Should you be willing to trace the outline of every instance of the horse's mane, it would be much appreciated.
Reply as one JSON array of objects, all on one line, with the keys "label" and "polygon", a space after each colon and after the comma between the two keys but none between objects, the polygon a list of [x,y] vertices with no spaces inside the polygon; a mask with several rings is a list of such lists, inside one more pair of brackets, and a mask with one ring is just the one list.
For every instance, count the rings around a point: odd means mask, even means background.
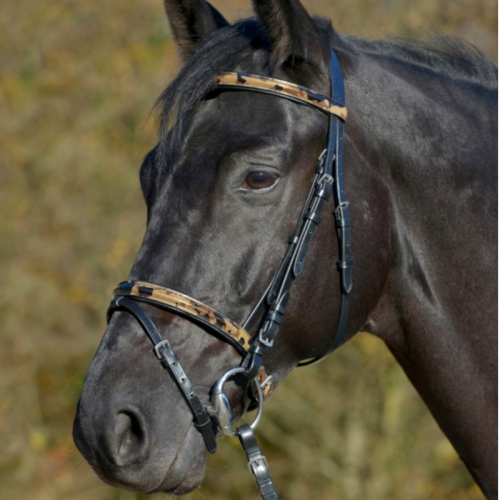
[{"label": "horse's mane", "polygon": [[[200,44],[199,48],[157,100],[155,107],[159,117],[160,142],[157,152],[163,165],[171,163],[181,145],[185,130],[186,118],[199,102],[215,87],[214,76],[220,72],[233,71],[243,51],[251,47],[255,49],[269,47],[269,41],[263,29],[256,20],[251,18],[218,30]],[[338,47],[349,52],[362,54],[388,61],[393,60],[426,68],[444,76],[491,88],[497,88],[497,68],[482,52],[464,40],[435,33],[426,40],[420,40],[405,38],[394,38],[386,40],[369,40],[347,35],[338,35],[333,29],[330,22],[321,18],[315,18],[319,29],[334,42],[332,48]]]},{"label": "horse's mane", "polygon": [[347,47],[353,51],[408,63],[430,69],[440,74],[460,80],[466,81],[490,88],[497,88],[497,67],[475,46],[462,39],[434,32],[425,39],[401,38],[395,37],[384,40],[368,40],[352,36],[343,36],[342,38]]},{"label": "horse's mane", "polygon": [[250,47],[258,48],[269,44],[262,28],[255,19],[248,19],[239,23],[218,30],[211,36],[201,42],[193,57],[186,63],[177,76],[158,98],[155,108],[159,117],[159,147],[157,152],[163,165],[169,165],[171,159],[175,157],[184,136],[186,118],[197,104],[215,87],[214,77],[221,72],[233,71],[235,66],[242,51]]}]

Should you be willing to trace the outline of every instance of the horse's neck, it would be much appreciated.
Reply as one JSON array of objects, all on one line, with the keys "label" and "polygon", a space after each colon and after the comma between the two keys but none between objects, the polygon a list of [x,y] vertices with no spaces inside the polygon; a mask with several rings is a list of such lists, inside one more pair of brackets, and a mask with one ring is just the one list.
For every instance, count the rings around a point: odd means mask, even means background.
[{"label": "horse's neck", "polygon": [[[364,68],[360,64],[347,82],[350,127],[345,128],[347,135],[365,155],[389,193],[393,221],[391,250],[393,262],[382,299],[368,322],[373,332],[383,338],[470,469],[486,490],[494,481],[488,462],[495,462],[495,395],[496,359],[495,312],[496,308],[495,279],[495,232],[491,223],[495,216],[494,197],[496,178],[491,165],[496,153],[488,138],[492,136],[487,119],[476,119],[472,113],[463,113],[463,102],[454,102],[463,91],[459,86],[449,89],[447,95],[442,94],[443,86],[437,78],[407,80],[409,73],[386,65],[371,64]],[[478,440],[477,428],[485,429]],[[476,105],[481,109],[484,103],[478,98]]]},{"label": "horse's neck", "polygon": [[[361,151],[390,193],[393,216],[395,260],[402,279],[407,279],[419,286],[419,295],[424,300],[437,303],[450,314],[449,321],[458,329],[483,330],[488,315],[475,314],[461,319],[460,314],[468,304],[486,313],[474,298],[490,296],[491,270],[494,266],[495,253],[484,249],[495,249],[496,189],[497,183],[495,121],[494,113],[486,107],[488,101],[466,86],[441,79],[430,71],[419,71],[388,64],[379,65],[373,62],[365,67],[362,60],[357,66],[356,72],[347,82],[349,121],[346,133]],[[476,289],[473,297],[467,295],[471,285]],[[467,107],[475,112],[463,111]]]}]

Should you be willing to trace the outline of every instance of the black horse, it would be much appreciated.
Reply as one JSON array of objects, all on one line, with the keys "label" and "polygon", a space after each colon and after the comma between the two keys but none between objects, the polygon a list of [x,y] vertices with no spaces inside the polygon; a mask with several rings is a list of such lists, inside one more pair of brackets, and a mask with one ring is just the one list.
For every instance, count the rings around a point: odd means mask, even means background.
[{"label": "black horse", "polygon": [[[141,166],[140,181],[148,211],[147,232],[129,279],[159,284],[201,300],[240,322],[251,312],[275,274],[308,195],[312,178],[327,135],[329,119],[315,109],[262,93],[216,89],[216,75],[237,71],[272,77],[330,95],[330,47],[341,64],[349,113],[344,136],[345,187],[351,202],[353,282],[345,341],[361,329],[383,339],[488,498],[497,497],[497,341],[496,336],[497,68],[468,44],[440,36],[431,41],[370,41],[339,35],[326,20],[311,18],[297,0],[253,0],[257,17],[231,25],[205,0],[166,0],[166,10],[185,67],[160,98],[160,141]],[[142,322],[127,310],[114,314],[87,375],[74,426],[74,439],[81,452],[104,481],[136,491],[185,493],[199,486],[204,474],[205,446],[176,382],[164,372],[154,356]],[[325,214],[311,243],[304,271],[294,285],[281,331],[263,360],[274,386],[304,359],[322,357],[330,348],[341,311],[335,219]],[[147,314],[179,357],[184,370],[204,404],[209,400],[215,381],[242,361],[235,347],[207,334],[208,326],[147,304],[136,305]],[[249,384],[239,379],[227,386],[234,418],[249,409]],[[335,211],[330,200],[326,212]]]}]

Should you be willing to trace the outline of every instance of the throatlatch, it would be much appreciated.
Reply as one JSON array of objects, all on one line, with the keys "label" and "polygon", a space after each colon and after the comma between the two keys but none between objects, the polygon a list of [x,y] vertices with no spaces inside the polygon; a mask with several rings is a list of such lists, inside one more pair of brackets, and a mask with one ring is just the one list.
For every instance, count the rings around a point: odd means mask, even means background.
[{"label": "throatlatch", "polygon": [[[267,462],[258,445],[253,432],[262,417],[264,401],[273,388],[272,376],[268,375],[263,363],[265,354],[273,345],[286,311],[292,282],[302,271],[307,253],[316,228],[321,223],[321,215],[333,186],[335,224],[339,251],[337,266],[340,276],[341,307],[338,328],[329,349],[319,357],[299,363],[300,367],[323,359],[342,343],[347,324],[349,308],[348,297],[352,288],[351,222],[344,190],[343,165],[343,123],[347,116],[344,87],[340,66],[335,53],[331,50],[330,72],[331,82],[330,98],[295,84],[267,77],[242,73],[225,73],[217,77],[216,90],[239,90],[257,92],[284,98],[328,114],[329,119],[326,145],[319,158],[307,199],[282,261],[270,284],[241,327],[223,314],[197,300],[159,285],[137,281],[124,282],[119,285],[108,310],[108,323],[115,311],[122,310],[132,314],[142,327],[154,346],[154,352],[179,388],[193,415],[194,426],[201,434],[210,454],[216,451],[217,428],[226,435],[237,437],[242,445],[263,500],[278,500],[278,495],[268,470]],[[214,385],[210,404],[203,405],[167,340],[163,338],[150,318],[141,306],[140,301],[174,313],[202,325],[218,338],[232,345],[242,357],[241,365],[226,372]],[[249,379],[258,408],[256,419],[251,425],[245,424],[233,431],[231,405],[224,391],[224,385],[237,374]],[[257,332],[253,337],[248,333],[256,324]]]}]

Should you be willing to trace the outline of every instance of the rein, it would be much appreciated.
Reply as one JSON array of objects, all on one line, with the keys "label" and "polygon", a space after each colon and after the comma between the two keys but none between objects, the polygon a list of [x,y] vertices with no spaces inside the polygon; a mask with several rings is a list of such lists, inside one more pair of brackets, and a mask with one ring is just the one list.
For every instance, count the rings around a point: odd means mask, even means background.
[{"label": "rein", "polygon": [[[331,90],[329,97],[292,83],[268,77],[239,72],[225,73],[217,76],[216,83],[218,91],[237,90],[262,93],[286,99],[301,105],[306,105],[327,114],[329,119],[326,145],[318,160],[308,196],[285,254],[270,284],[241,326],[222,313],[195,299],[168,288],[142,281],[121,282],[108,309],[108,324],[115,310],[127,311],[135,317],[153,344],[155,353],[178,387],[192,412],[194,426],[202,434],[208,452],[215,453],[217,427],[225,434],[239,438],[260,491],[263,500],[277,500],[278,496],[269,473],[266,460],[257,443],[253,432],[261,418],[264,402],[273,389],[272,376],[267,373],[263,363],[265,354],[272,347],[285,313],[293,280],[301,273],[314,232],[321,221],[321,215],[333,186],[334,211],[339,253],[337,267],[340,277],[341,302],[339,323],[333,340],[327,351],[319,357],[298,363],[302,366],[320,361],[342,343],[347,325],[352,278],[351,222],[344,190],[343,167],[343,124],[347,117],[342,73],[335,53],[331,50],[330,70]],[[140,303],[144,303],[179,315],[203,327],[217,338],[230,344],[243,358],[241,364],[225,373],[214,386],[210,404],[203,405],[167,340],[163,338]],[[258,408],[257,416],[252,424],[245,424],[233,431],[230,403],[224,391],[225,382],[239,373],[250,381]],[[253,337],[248,333],[256,324],[258,329]]]}]

